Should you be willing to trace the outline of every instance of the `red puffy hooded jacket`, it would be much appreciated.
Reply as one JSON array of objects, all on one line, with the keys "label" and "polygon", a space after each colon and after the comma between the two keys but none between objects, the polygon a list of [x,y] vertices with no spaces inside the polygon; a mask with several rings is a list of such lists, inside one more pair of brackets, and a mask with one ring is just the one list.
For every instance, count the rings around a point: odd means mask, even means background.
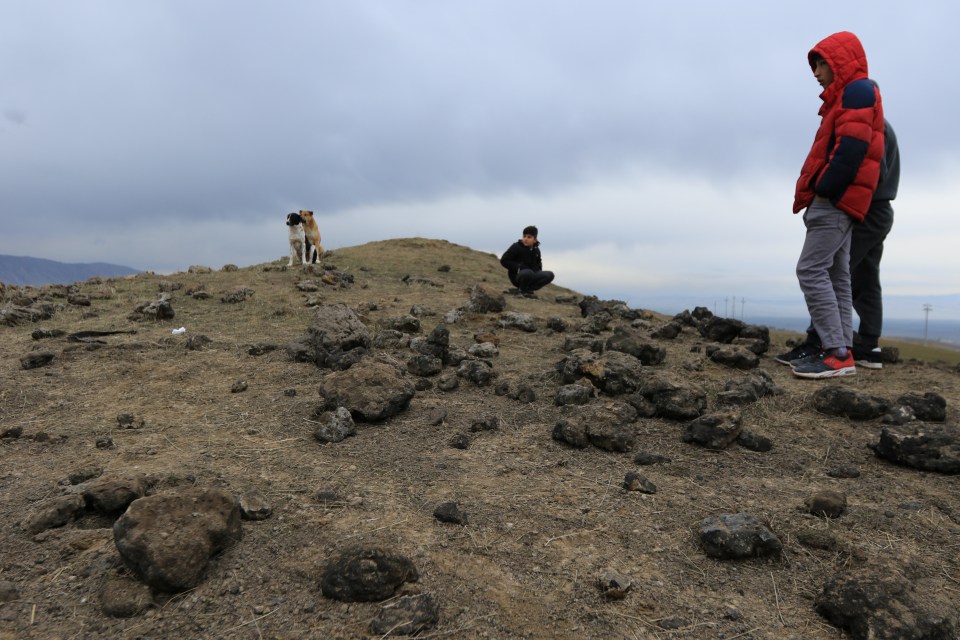
[{"label": "red puffy hooded jacket", "polygon": [[820,95],[823,102],[819,112],[822,120],[796,186],[793,212],[797,213],[809,206],[817,195],[828,198],[832,204],[858,221],[862,221],[867,213],[878,181],[884,149],[884,120],[880,92],[869,79],[865,52],[858,38],[850,32],[839,32],[824,39],[809,52],[808,59],[813,69],[813,56],[818,53],[833,70],[834,79]]}]

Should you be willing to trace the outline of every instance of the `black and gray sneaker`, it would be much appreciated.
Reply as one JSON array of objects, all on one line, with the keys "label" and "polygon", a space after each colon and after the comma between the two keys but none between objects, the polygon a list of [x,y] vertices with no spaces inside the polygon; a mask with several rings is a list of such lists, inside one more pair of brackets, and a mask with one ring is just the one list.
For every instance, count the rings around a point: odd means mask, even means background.
[{"label": "black and gray sneaker", "polygon": [[883,369],[883,358],[881,350],[879,347],[871,349],[867,347],[860,346],[855,344],[853,347],[853,353],[857,366],[873,369]]},{"label": "black and gray sneaker", "polygon": [[779,363],[793,367],[793,361],[814,357],[819,355],[821,351],[820,347],[807,343],[803,343],[788,352],[775,356],[774,360]]}]

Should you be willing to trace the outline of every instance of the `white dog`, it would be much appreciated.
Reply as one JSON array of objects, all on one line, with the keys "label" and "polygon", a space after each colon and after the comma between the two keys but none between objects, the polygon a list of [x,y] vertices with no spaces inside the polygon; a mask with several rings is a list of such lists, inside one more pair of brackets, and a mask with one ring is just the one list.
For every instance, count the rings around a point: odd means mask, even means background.
[{"label": "white dog", "polygon": [[288,237],[290,248],[290,258],[288,262],[288,266],[293,266],[295,261],[298,265],[306,262],[304,234],[301,217],[296,213],[288,213],[286,221],[288,228]]}]

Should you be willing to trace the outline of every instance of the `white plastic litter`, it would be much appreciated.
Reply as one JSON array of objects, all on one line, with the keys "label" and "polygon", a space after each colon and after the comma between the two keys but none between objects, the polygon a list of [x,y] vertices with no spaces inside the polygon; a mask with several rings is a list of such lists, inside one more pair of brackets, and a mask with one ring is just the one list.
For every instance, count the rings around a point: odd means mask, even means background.
[{"label": "white plastic litter", "polygon": [[172,334],[176,335],[180,335],[185,333],[186,331],[185,327],[181,327],[172,330]]}]

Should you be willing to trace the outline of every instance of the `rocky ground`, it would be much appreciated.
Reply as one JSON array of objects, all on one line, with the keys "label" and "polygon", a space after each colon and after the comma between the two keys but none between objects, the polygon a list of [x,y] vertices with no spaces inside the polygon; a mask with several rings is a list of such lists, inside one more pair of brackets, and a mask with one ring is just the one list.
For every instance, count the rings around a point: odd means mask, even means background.
[{"label": "rocky ground", "polygon": [[957,437],[960,373],[955,367],[901,360],[888,344],[884,368],[833,381],[798,380],[772,358],[791,337],[691,308],[670,318],[550,285],[533,300],[504,293],[505,276],[494,256],[438,240],[407,239],[328,251],[320,266],[286,268],[286,260],[239,269],[231,267],[39,288],[0,287],[0,620],[0,638],[370,638],[405,634],[425,638],[956,638],[960,632],[960,447]]}]

